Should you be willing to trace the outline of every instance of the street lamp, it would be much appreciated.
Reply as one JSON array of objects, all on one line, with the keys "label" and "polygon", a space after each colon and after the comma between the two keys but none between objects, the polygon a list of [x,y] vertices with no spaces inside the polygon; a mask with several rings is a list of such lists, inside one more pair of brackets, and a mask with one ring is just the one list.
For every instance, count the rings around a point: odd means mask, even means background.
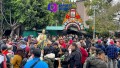
[{"label": "street lamp", "polygon": [[93,25],[94,28],[93,33],[93,38],[95,41],[95,34],[96,36],[95,31],[96,33],[95,26],[95,14],[96,16],[95,12],[96,13],[95,9],[96,11],[96,6],[93,6],[94,12],[94,16],[93,20],[94,18]]}]

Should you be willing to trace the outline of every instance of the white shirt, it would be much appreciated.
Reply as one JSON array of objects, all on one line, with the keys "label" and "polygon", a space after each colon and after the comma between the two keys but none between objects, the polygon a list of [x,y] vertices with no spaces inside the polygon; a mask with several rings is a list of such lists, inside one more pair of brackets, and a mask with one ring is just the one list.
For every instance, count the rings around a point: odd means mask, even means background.
[{"label": "white shirt", "polygon": [[4,60],[4,56],[0,55],[0,65]]}]

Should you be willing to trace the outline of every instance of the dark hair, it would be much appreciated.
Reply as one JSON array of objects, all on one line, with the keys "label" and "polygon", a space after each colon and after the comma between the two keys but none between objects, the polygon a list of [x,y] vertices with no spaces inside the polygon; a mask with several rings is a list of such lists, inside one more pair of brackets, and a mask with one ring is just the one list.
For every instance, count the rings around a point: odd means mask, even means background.
[{"label": "dark hair", "polygon": [[57,45],[58,47],[58,43],[56,41],[55,43],[54,41],[53,46]]},{"label": "dark hair", "polygon": [[82,46],[85,50],[86,46],[82,43],[81,48]]},{"label": "dark hair", "polygon": [[104,53],[104,51],[99,48],[97,49],[96,50],[96,55],[100,55]]},{"label": "dark hair", "polygon": [[6,44],[2,44],[1,46],[1,50],[6,50],[7,49],[7,45]]},{"label": "dark hair", "polygon": [[77,48],[77,44],[74,42],[73,41],[72,46],[76,46],[74,47]]},{"label": "dark hair", "polygon": [[106,42],[108,41],[104,40],[104,44],[108,43]]},{"label": "dark hair", "polygon": [[34,57],[40,57],[41,53],[39,48],[35,48],[37,49],[34,49],[32,53],[34,54]]},{"label": "dark hair", "polygon": [[17,51],[14,53],[21,56],[22,58],[25,57],[24,54],[25,56],[24,51],[22,48],[17,48]]},{"label": "dark hair", "polygon": [[120,52],[117,54],[120,55]]}]

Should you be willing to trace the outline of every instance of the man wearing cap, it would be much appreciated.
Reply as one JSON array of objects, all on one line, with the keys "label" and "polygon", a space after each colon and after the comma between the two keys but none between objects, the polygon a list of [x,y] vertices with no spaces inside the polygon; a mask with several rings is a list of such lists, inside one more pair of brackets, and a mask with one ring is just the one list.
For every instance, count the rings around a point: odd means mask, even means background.
[{"label": "man wearing cap", "polygon": [[102,40],[100,39],[97,41],[98,45],[97,43],[95,47],[98,48],[102,49],[101,50],[105,51],[105,48],[102,44]]},{"label": "man wearing cap", "polygon": [[110,40],[110,45],[108,45],[107,49],[106,47],[106,52],[109,59],[108,62],[109,62],[108,65],[109,67],[107,68],[116,68],[117,64],[116,65],[116,60],[118,56],[118,53],[117,48],[114,43],[114,40]]}]

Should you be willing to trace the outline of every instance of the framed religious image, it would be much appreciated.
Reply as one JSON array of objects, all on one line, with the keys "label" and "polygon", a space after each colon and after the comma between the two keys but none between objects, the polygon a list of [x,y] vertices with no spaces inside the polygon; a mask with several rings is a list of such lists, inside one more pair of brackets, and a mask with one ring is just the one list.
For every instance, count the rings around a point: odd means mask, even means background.
[{"label": "framed religious image", "polygon": [[75,18],[76,14],[76,10],[75,9],[71,9],[70,14],[71,18]]}]

